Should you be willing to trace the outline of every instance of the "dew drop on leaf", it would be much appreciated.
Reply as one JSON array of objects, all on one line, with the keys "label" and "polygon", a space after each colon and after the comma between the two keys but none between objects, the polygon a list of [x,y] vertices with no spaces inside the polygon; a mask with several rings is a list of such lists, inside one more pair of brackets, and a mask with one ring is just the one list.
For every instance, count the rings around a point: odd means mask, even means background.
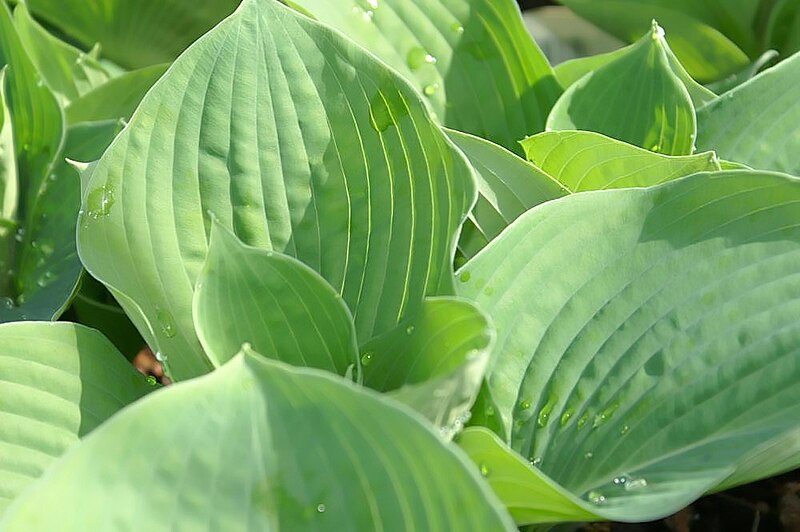
[{"label": "dew drop on leaf", "polygon": [[10,310],[14,308],[14,302],[11,298],[7,297],[3,297],[1,298],[0,299],[0,306],[6,310]]},{"label": "dew drop on leaf", "polygon": [[526,410],[530,408],[531,406],[531,401],[529,400],[522,400],[520,404],[520,409],[522,410]]},{"label": "dew drop on leaf", "polygon": [[419,70],[422,67],[427,64],[435,64],[437,61],[435,57],[430,54],[423,48],[418,46],[411,48],[407,55],[407,66],[413,71]]},{"label": "dew drop on leaf", "polygon": [[451,32],[452,31],[458,34],[463,34],[464,32],[464,28],[462,24],[458,22],[455,22],[450,25]]},{"label": "dew drop on leaf", "polygon": [[148,375],[146,379],[149,385],[154,386],[157,384],[157,380],[154,376],[150,375]]},{"label": "dew drop on leaf", "polygon": [[324,513],[326,510],[326,505],[321,503],[317,505],[316,509],[318,513]]},{"label": "dew drop on leaf", "polygon": [[173,317],[171,313],[167,310],[156,307],[156,317],[158,321],[162,331],[167,337],[171,338],[175,336],[177,331],[175,322]]},{"label": "dew drop on leaf", "polygon": [[413,325],[409,325],[406,329],[406,334],[410,335],[414,332],[415,328],[415,326]]},{"label": "dew drop on leaf", "polygon": [[424,87],[423,91],[426,96],[433,96],[438,90],[440,86],[438,83],[432,83],[434,84],[429,84]]},{"label": "dew drop on leaf", "polygon": [[106,184],[91,191],[87,197],[87,214],[90,218],[95,219],[109,215],[112,207],[115,202],[115,197],[113,188],[110,184]]},{"label": "dew drop on leaf", "polygon": [[630,491],[640,489],[647,487],[647,481],[643,478],[636,479],[632,479],[628,481],[625,485],[626,491]]},{"label": "dew drop on leaf", "polygon": [[597,491],[592,491],[588,493],[587,498],[590,502],[596,505],[600,505],[605,503],[606,499],[604,495]]},{"label": "dew drop on leaf", "polygon": [[483,477],[488,477],[490,473],[490,469],[487,464],[481,464],[480,467],[480,472]]},{"label": "dew drop on leaf", "polygon": [[368,352],[363,354],[361,358],[361,362],[363,366],[368,366],[372,361],[374,356],[372,352]]},{"label": "dew drop on leaf", "polygon": [[460,281],[465,283],[469,281],[471,277],[471,273],[469,272],[464,272],[459,276]]},{"label": "dew drop on leaf", "polygon": [[593,452],[589,451],[584,454],[584,458],[588,460],[589,459],[593,458]]}]

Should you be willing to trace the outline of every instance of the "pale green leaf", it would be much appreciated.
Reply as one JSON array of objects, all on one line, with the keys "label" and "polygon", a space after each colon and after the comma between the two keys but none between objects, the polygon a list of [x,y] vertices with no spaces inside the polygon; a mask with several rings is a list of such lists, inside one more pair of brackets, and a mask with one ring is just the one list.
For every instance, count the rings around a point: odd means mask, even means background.
[{"label": "pale green leaf", "polygon": [[[131,406],[97,430],[54,467],[0,522],[2,530],[98,530],[121,529],[162,530],[353,530],[514,530],[513,523],[461,451],[440,441],[429,425],[407,408],[328,373],[317,370],[292,368],[247,351],[210,375],[168,387]],[[125,504],[108,504],[110,494]]]},{"label": "pale green leaf", "polygon": [[548,117],[547,130],[572,130],[576,129],[594,131],[653,151],[671,155],[686,155],[692,153],[696,127],[694,108],[687,89],[671,67],[662,29],[654,23],[651,32],[643,37],[624,54],[585,76],[569,87],[556,104]]},{"label": "pale green leaf", "polygon": [[800,118],[800,101],[790,88],[800,83],[800,52],[721,96],[698,111],[699,128],[697,146],[701,149],[713,149],[722,157],[756,168],[782,171],[800,175],[800,160],[797,156],[800,151],[800,129],[796,126]]},{"label": "pale green leaf", "polygon": [[98,0],[90,2],[83,0],[27,0],[26,4],[32,13],[89,48],[99,43],[105,57],[128,69],[133,69],[171,61],[193,42],[234,10],[240,0],[196,0],[189,2],[182,0]]},{"label": "pale green leaf", "polygon": [[71,124],[89,121],[95,121],[122,118],[128,121],[146,93],[152,86],[166,71],[168,64],[159,64],[124,73],[70,103],[65,109],[67,120]]},{"label": "pale green leaf", "polygon": [[61,104],[65,105],[108,81],[112,77],[95,58],[64,42],[49,33],[32,18],[24,4],[20,4],[15,8],[14,15],[15,23],[21,42],[43,79],[58,98]]},{"label": "pale green leaf", "polygon": [[211,232],[208,256],[198,279],[193,304],[194,323],[199,339],[211,361],[218,366],[233,358],[239,351],[242,344],[247,343],[264,356],[297,366],[318,368],[344,375],[350,367],[359,363],[355,331],[350,313],[341,298],[319,274],[294,258],[275,252],[246,246],[227,229],[214,222]]},{"label": "pale green leaf", "polygon": [[317,271],[343,298],[353,314],[360,343],[389,330],[421,307],[424,296],[453,293],[452,263],[457,232],[476,195],[471,167],[430,118],[418,94],[391,70],[344,37],[272,0],[245,0],[237,12],[193,45],[152,88],[131,120],[93,170],[84,198],[78,238],[81,258],[89,272],[110,287],[150,345],[169,357],[172,374],[179,379],[198,375],[213,367],[195,336],[191,312],[193,289],[206,255],[211,211],[246,244],[291,255]]},{"label": "pale green leaf", "polygon": [[583,131],[559,131],[543,133],[521,141],[527,157],[570,191],[575,192],[613,188],[640,187],[656,185],[698,172],[720,170],[720,164],[713,152],[701,153],[689,156],[669,156],[655,153],[596,133]]},{"label": "pale green leaf", "polygon": [[499,146],[478,137],[454,131],[448,129],[447,134],[466,155],[476,172],[479,196],[465,224],[459,243],[460,251],[468,258],[475,254],[516,218],[529,209],[539,204],[565,195],[569,192],[551,177],[538,168]]},{"label": "pale green leaf", "polygon": [[102,335],[83,326],[65,323],[35,323],[0,324],[0,456],[0,517],[8,505],[67,450],[121,408],[149,392],[153,387],[114,348]]},{"label": "pale green leaf", "polygon": [[[475,301],[494,321],[499,338],[487,377],[495,414],[507,434],[510,447],[571,493],[595,504],[597,514],[617,520],[649,520],[668,515],[709,490],[756,479],[800,465],[797,454],[769,453],[762,446],[789,441],[797,433],[796,406],[800,400],[800,326],[794,316],[800,308],[800,279],[795,265],[800,258],[800,180],[781,174],[747,171],[700,173],[656,187],[582,193],[541,205],[522,216],[460,271],[460,294]],[[759,470],[747,464],[751,458],[758,458]]]},{"label": "pale green leaf", "polygon": [[19,189],[14,138],[13,126],[5,95],[6,66],[0,69],[0,293],[5,294],[13,293],[13,287],[12,276],[8,274],[9,267],[13,264],[14,256],[16,229],[16,218]]},{"label": "pale green leaf", "polygon": [[294,0],[322,22],[333,26],[375,54],[413,83],[445,126],[483,137],[515,152],[519,151],[517,140],[543,130],[547,114],[561,92],[548,62],[523,25],[517,5],[513,0]]},{"label": "pale green leaf", "polygon": [[364,385],[389,394],[393,398],[408,405],[422,414],[441,430],[444,437],[449,438],[462,428],[481,386],[494,338],[494,331],[487,317],[469,302],[453,298],[429,298],[416,316],[398,325],[396,329],[374,339],[362,346],[361,360]]}]

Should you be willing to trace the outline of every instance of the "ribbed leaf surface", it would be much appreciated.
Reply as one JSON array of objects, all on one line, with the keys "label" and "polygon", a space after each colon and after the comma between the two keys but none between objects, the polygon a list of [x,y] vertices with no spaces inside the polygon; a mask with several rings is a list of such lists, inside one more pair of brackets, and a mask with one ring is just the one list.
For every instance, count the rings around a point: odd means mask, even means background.
[{"label": "ribbed leaf surface", "polygon": [[85,194],[78,238],[81,258],[89,271],[113,289],[150,344],[169,357],[174,376],[184,378],[202,373],[211,367],[195,336],[191,314],[192,291],[206,254],[211,212],[246,244],[294,256],[321,274],[346,301],[355,319],[359,343],[390,329],[421,306],[424,295],[453,293],[451,268],[455,235],[475,195],[471,168],[429,117],[422,101],[409,85],[381,63],[343,37],[272,0],[246,0],[238,11],[189,49],[149,92],[131,121],[96,166]]}]

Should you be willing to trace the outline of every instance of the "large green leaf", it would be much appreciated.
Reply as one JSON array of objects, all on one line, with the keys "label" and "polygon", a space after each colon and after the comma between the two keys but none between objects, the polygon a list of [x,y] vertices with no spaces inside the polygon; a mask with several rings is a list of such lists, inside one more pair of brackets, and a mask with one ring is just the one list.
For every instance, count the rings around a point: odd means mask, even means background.
[{"label": "large green leaf", "polygon": [[494,331],[487,317],[469,302],[453,298],[429,298],[417,315],[401,324],[394,330],[372,340],[363,346],[361,359],[364,384],[379,391],[386,392],[393,398],[410,406],[440,428],[443,436],[448,439],[458,432],[469,418],[469,412],[480,389],[494,339]]},{"label": "large green leaf", "polygon": [[501,147],[481,138],[451,130],[446,133],[465,154],[476,171],[479,196],[465,224],[458,245],[463,255],[469,258],[475,254],[515,219],[529,209],[541,203],[566,195],[568,191],[555,180],[540,169]]},{"label": "large green leaf", "polygon": [[758,5],[758,0],[737,0],[720,2],[716,0],[621,0],[559,0],[581,16],[596,24],[610,33],[624,40],[633,41],[640,35],[642,29],[655,18],[666,28],[670,45],[692,76],[704,82],[713,81],[742,69],[749,62],[748,55],[733,42],[739,43],[747,53],[756,53],[757,48],[751,27]]},{"label": "large green leaf", "polygon": [[680,77],[673,72],[661,28],[654,22],[651,32],[643,37],[624,54],[585,76],[569,87],[555,105],[547,120],[547,130],[591,130],[653,151],[671,155],[686,155],[692,153],[696,131],[695,113],[690,96]]},{"label": "large green leaf", "polygon": [[7,296],[0,305],[0,321],[35,320],[50,320],[59,316],[68,306],[77,287],[82,270],[76,247],[75,229],[80,207],[80,187],[78,174],[68,163],[66,159],[91,160],[98,158],[110,143],[120,128],[118,120],[81,124],[71,127],[67,132],[63,154],[65,158],[57,163],[48,177],[42,184],[33,203],[28,205],[29,225],[17,230],[16,237],[15,261],[12,278],[16,295],[15,300]]},{"label": "large green leaf", "polygon": [[[487,378],[495,415],[508,435],[509,446],[570,492],[596,504],[598,514],[626,520],[649,520],[671,513],[709,489],[752,480],[800,465],[797,453],[767,452],[779,442],[797,441],[796,406],[800,400],[800,325],[794,317],[800,308],[800,284],[796,264],[800,257],[799,180],[782,174],[732,171],[697,174],[653,188],[587,192],[544,204],[523,215],[460,271],[460,294],[474,300],[495,322],[499,339]],[[758,470],[748,464],[751,457],[758,457]]]},{"label": "large green leaf", "polygon": [[254,350],[270,358],[297,366],[318,368],[344,375],[351,366],[358,367],[359,362],[355,331],[350,313],[339,295],[314,271],[294,258],[275,252],[246,246],[227,229],[214,222],[211,233],[208,256],[197,283],[193,306],[195,325],[199,339],[211,361],[218,366],[233,358],[239,351],[242,344],[249,343]]},{"label": "large green leaf", "polygon": [[168,64],[158,64],[122,74],[73,101],[66,107],[65,111],[68,122],[72,124],[88,121],[95,121],[122,118],[128,121],[146,93],[159,78],[163,75],[167,68]]},{"label": "large green leaf", "polygon": [[720,164],[713,151],[689,156],[669,156],[655,153],[596,133],[583,131],[559,131],[542,133],[524,140],[522,144],[528,158],[572,192],[618,188],[652,186],[697,172],[720,170]]},{"label": "large green leaf", "polygon": [[237,12],[192,46],[152,88],[131,120],[94,169],[85,194],[78,235],[80,256],[90,273],[110,287],[151,346],[169,357],[172,374],[179,379],[199,375],[212,367],[196,338],[190,312],[194,286],[206,253],[212,212],[246,244],[291,255],[315,269],[343,298],[354,316],[359,343],[389,330],[419,309],[425,295],[453,293],[452,265],[456,233],[476,194],[471,167],[430,118],[417,92],[383,64],[339,34],[272,0],[245,0]]},{"label": "large green leaf", "polygon": [[788,55],[800,51],[800,5],[794,0],[777,0],[777,3],[771,13],[768,25],[766,38],[768,46],[775,48],[780,51],[782,55]]},{"label": "large green leaf", "polygon": [[[445,445],[423,420],[395,402],[325,372],[287,367],[248,351],[210,375],[167,388],[134,405],[104,425],[55,466],[6,516],[0,526],[5,530],[99,530],[118,529],[167,530],[178,528],[201,530],[514,530],[513,524],[459,449]],[[108,504],[110,493],[121,504]]]},{"label": "large green leaf", "polygon": [[338,29],[385,61],[414,84],[446,126],[483,137],[514,151],[519,151],[517,140],[543,130],[547,114],[561,92],[548,62],[523,25],[516,3],[512,0],[294,0],[321,21]]},{"label": "large green leaf", "polygon": [[70,447],[121,408],[149,392],[153,387],[114,348],[101,334],[82,326],[64,323],[29,323],[0,324],[0,453],[0,517],[11,502]]},{"label": "large green leaf", "polygon": [[99,43],[105,56],[126,68],[136,68],[171,61],[193,42],[235,9],[240,0],[197,0],[190,2],[183,0],[100,0],[89,2],[82,0],[25,0],[32,13],[46,21],[88,48]]},{"label": "large green leaf", "polygon": [[21,41],[42,77],[63,105],[76,99],[109,80],[111,76],[96,58],[60,40],[46,31],[30,15],[24,3],[15,8],[14,15],[16,27]]},{"label": "large green leaf", "polygon": [[800,174],[800,159],[796,156],[800,150],[800,135],[796,126],[800,118],[800,102],[788,88],[796,86],[800,81],[800,52],[721,96],[698,111],[699,130],[697,144],[700,149],[714,149],[721,157],[743,163],[756,168],[785,171],[794,174]]}]

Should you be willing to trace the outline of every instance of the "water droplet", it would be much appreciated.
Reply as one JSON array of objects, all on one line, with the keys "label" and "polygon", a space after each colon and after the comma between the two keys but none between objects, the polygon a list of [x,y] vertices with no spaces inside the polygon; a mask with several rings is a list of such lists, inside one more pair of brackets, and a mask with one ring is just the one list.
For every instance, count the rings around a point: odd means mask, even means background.
[{"label": "water droplet", "polygon": [[48,285],[51,281],[53,277],[53,273],[49,271],[43,274],[37,281],[37,285],[40,287],[44,287]]},{"label": "water droplet", "polygon": [[650,149],[650,151],[657,153],[661,150],[661,148],[660,144],[656,143]]},{"label": "water droplet", "polygon": [[645,478],[639,478],[637,479],[632,479],[628,481],[625,485],[626,491],[629,491],[641,489],[647,487],[648,484]]},{"label": "water droplet", "polygon": [[623,435],[627,434],[630,429],[631,428],[627,425],[625,425],[621,428],[620,433],[622,435]]},{"label": "water droplet", "polygon": [[487,417],[491,417],[495,416],[496,413],[494,407],[490,405],[488,406],[487,406],[485,411]]},{"label": "water droplet", "polygon": [[555,406],[557,402],[557,397],[550,397],[547,402],[540,410],[538,415],[537,422],[538,426],[542,428],[546,426],[549,420],[551,413]]},{"label": "water droplet", "polygon": [[484,295],[488,296],[492,296],[494,293],[494,288],[492,287],[487,286],[483,291]]},{"label": "water droplet", "polygon": [[171,313],[167,310],[156,307],[156,317],[160,325],[162,331],[169,339],[175,336],[177,331],[175,322],[173,317]]},{"label": "water droplet", "polygon": [[3,297],[1,298],[0,299],[0,306],[6,310],[10,310],[14,308],[14,302],[11,298],[7,297]]},{"label": "water droplet", "polygon": [[465,271],[459,276],[460,281],[465,283],[469,281],[471,277],[471,273],[467,271]]},{"label": "water droplet", "polygon": [[167,362],[168,358],[166,355],[162,354],[162,352],[160,351],[156,351],[155,356],[156,360],[161,363],[163,364]]},{"label": "water droplet", "polygon": [[149,374],[146,378],[148,384],[152,386],[154,386],[157,384],[157,380],[154,376],[150,375]]},{"label": "water droplet", "polygon": [[410,49],[407,55],[407,66],[413,71],[419,70],[422,67],[427,64],[435,64],[438,60],[423,48],[418,46]]},{"label": "water droplet", "polygon": [[410,335],[414,332],[415,328],[415,326],[413,325],[409,325],[406,329],[406,334]]},{"label": "water droplet", "polygon": [[529,400],[522,400],[520,404],[520,409],[522,410],[526,410],[530,408],[531,406],[531,401]]},{"label": "water droplet", "polygon": [[424,87],[423,90],[424,94],[429,97],[434,95],[438,90],[440,86],[439,83],[432,83],[434,84],[429,84]]},{"label": "water droplet", "polygon": [[326,510],[326,505],[321,503],[317,505],[316,509],[318,513],[324,513]]},{"label": "water droplet", "polygon": [[27,298],[26,294],[22,293],[24,294],[20,294],[16,299],[16,302],[17,306],[20,306],[24,304]]},{"label": "water droplet", "polygon": [[531,456],[529,459],[530,464],[535,467],[536,467],[540,466],[542,462],[542,458],[540,457],[535,457]]},{"label": "water droplet", "polygon": [[600,505],[605,503],[606,499],[604,495],[597,491],[590,491],[587,496],[587,499],[592,503],[596,505]]},{"label": "water droplet", "polygon": [[47,256],[51,255],[54,251],[55,246],[53,240],[45,238],[37,241],[38,245],[39,251],[43,256]]},{"label": "water droplet", "polygon": [[624,486],[630,479],[630,477],[626,475],[621,475],[617,477],[615,477],[612,481],[614,485],[619,486]]},{"label": "water droplet", "polygon": [[458,22],[455,22],[450,25],[451,32],[452,31],[460,35],[464,33],[464,28],[462,24]]},{"label": "water droplet", "polygon": [[577,428],[578,430],[582,429],[585,425],[589,417],[588,413],[583,414],[577,423]]},{"label": "water droplet", "polygon": [[593,452],[589,451],[584,454],[584,458],[588,460],[588,459],[592,459],[594,455],[593,456]]},{"label": "water droplet", "polygon": [[23,241],[25,236],[25,232],[26,232],[24,227],[19,227],[16,231],[15,235],[15,239],[18,243]]},{"label": "water droplet", "polygon": [[480,465],[480,472],[483,477],[488,477],[490,473],[490,469],[486,463]]},{"label": "water droplet", "polygon": [[573,411],[569,410],[567,410],[562,415],[560,421],[561,426],[565,426],[569,421],[573,415]]},{"label": "water droplet", "polygon": [[367,352],[363,354],[361,358],[361,362],[363,366],[367,366],[372,362],[374,355],[372,352]]},{"label": "water droplet", "polygon": [[358,16],[364,22],[372,22],[374,15],[374,11],[370,9],[365,9],[359,6],[352,6],[352,12]]},{"label": "water droplet", "polygon": [[115,201],[115,196],[113,191],[113,187],[108,183],[91,191],[87,197],[87,214],[90,218],[95,219],[109,215],[112,207]]}]

